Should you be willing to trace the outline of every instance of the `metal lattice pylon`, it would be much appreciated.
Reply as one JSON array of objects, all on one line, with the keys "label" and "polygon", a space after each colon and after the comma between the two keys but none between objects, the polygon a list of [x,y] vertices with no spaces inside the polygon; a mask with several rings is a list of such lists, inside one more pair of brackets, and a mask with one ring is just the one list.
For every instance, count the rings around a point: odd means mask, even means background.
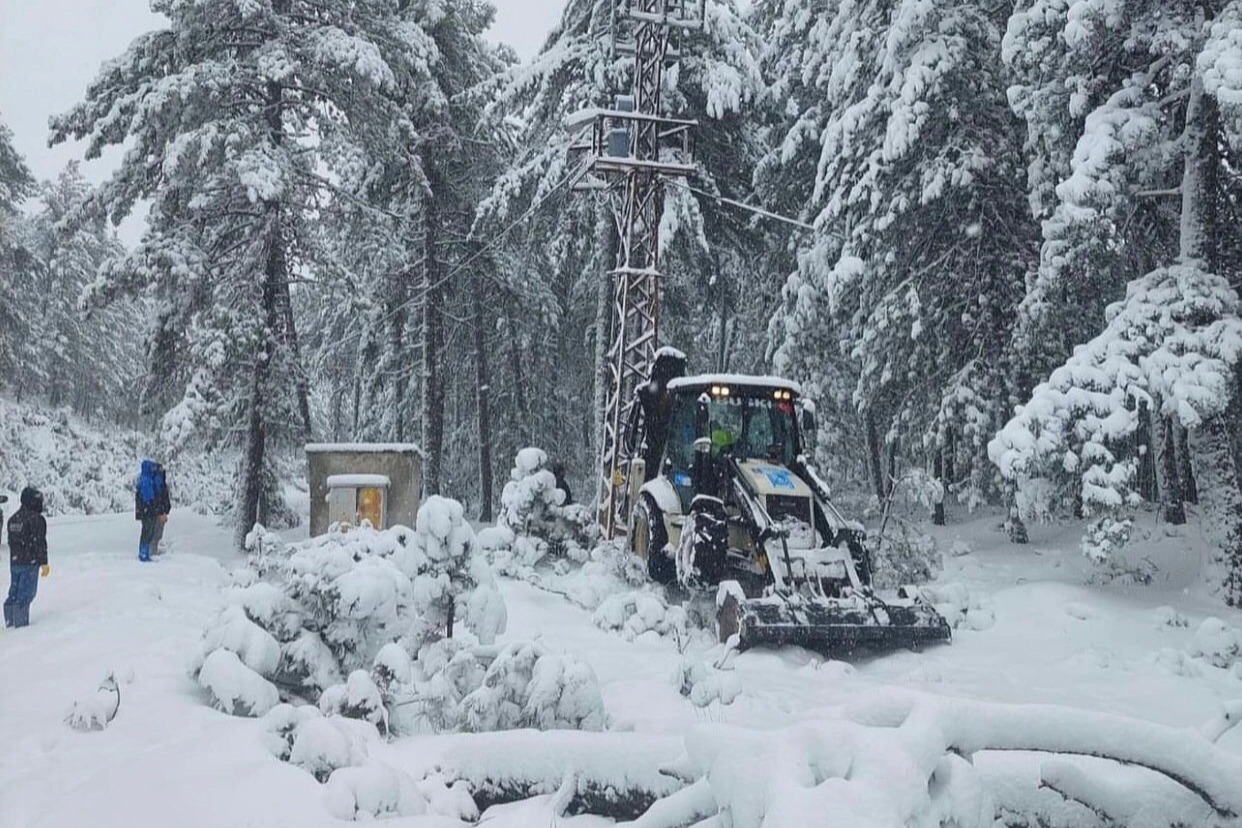
[{"label": "metal lattice pylon", "polygon": [[582,170],[594,173],[592,189],[607,188],[612,194],[618,240],[616,267],[611,273],[613,300],[608,356],[609,392],[605,410],[600,455],[600,524],[606,537],[613,538],[628,517],[625,493],[631,458],[623,432],[635,400],[635,388],[648,376],[658,345],[661,289],[659,266],[659,227],[663,206],[663,177],[685,177],[694,171],[690,148],[690,133],[696,122],[660,116],[660,91],[665,65],[679,57],[680,33],[703,26],[704,0],[617,0],[612,17],[612,42],[615,50],[634,54],[632,97],[627,101],[620,98],[615,109],[585,113],[570,122],[594,125],[592,141],[577,148],[590,150],[592,156]]}]

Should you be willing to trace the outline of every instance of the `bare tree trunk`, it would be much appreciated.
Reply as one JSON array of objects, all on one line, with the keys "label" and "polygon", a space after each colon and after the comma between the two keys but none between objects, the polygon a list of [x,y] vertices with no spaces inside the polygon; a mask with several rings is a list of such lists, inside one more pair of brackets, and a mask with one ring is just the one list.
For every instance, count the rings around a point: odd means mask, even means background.
[{"label": "bare tree trunk", "polygon": [[1164,520],[1175,525],[1181,525],[1187,522],[1183,502],[1183,490],[1178,459],[1177,433],[1178,429],[1170,416],[1163,417],[1163,437],[1161,443],[1161,463],[1164,477],[1162,489],[1163,511]]},{"label": "bare tree trunk", "polygon": [[1179,478],[1182,485],[1182,496],[1184,501],[1195,505],[1199,504],[1199,494],[1193,467],[1188,429],[1179,426],[1175,429],[1177,442],[1176,453],[1179,470]]},{"label": "bare tree trunk", "polygon": [[865,424],[869,464],[875,493],[881,504],[887,498],[888,489],[884,474],[884,467],[881,443],[872,411],[868,410],[865,416]]},{"label": "bare tree trunk", "polygon": [[935,450],[934,461],[934,475],[937,481],[941,486],[941,495],[934,505],[933,516],[933,524],[937,526],[944,526],[946,522],[944,499],[945,478],[944,471],[944,447],[939,447]]},{"label": "bare tree trunk", "polygon": [[729,306],[727,292],[721,285],[720,292],[718,344],[717,365],[717,370],[722,373],[728,372],[728,336]]},{"label": "bare tree trunk", "polygon": [[422,447],[425,455],[424,490],[427,495],[441,494],[445,404],[442,370],[443,327],[443,291],[436,241],[436,219],[434,206],[428,205],[429,214],[425,216],[425,252],[424,281],[422,295],[423,308],[422,341]]},{"label": "bare tree trunk", "polygon": [[515,432],[521,444],[519,448],[524,447],[527,441],[530,414],[526,396],[526,381],[522,366],[520,339],[518,329],[514,321],[511,308],[506,305],[505,312],[506,326],[509,332],[510,347],[509,352],[510,371],[514,388],[514,403],[518,420]]},{"label": "bare tree trunk", "polygon": [[394,368],[392,403],[394,407],[394,422],[393,439],[402,443],[408,439],[407,405],[408,379],[405,366],[401,356],[406,353],[406,337],[407,317],[405,306],[407,297],[404,287],[411,276],[406,271],[390,277],[396,280],[396,285],[389,285],[389,352],[390,358],[389,365]]},{"label": "bare tree trunk", "polygon": [[492,438],[491,427],[489,373],[486,346],[486,318],[483,301],[484,281],[480,270],[476,269],[473,280],[473,323],[476,403],[478,430],[478,455],[480,482],[480,521],[489,522],[493,519],[492,503],[493,497]]},{"label": "bare tree trunk", "polygon": [[1211,584],[1221,589],[1223,598],[1229,606],[1242,607],[1242,496],[1228,419],[1224,415],[1208,419],[1193,434],[1197,477],[1204,483],[1202,503],[1203,525],[1214,546],[1207,575]]}]

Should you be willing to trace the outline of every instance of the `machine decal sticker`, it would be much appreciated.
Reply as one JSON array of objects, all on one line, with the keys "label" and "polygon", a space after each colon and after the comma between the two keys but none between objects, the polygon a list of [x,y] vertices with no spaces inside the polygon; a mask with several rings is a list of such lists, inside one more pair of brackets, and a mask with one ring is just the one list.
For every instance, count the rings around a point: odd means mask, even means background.
[{"label": "machine decal sticker", "polygon": [[784,489],[796,489],[796,485],[793,481],[790,470],[772,467],[761,467],[757,470],[766,477],[769,483],[773,488]]}]

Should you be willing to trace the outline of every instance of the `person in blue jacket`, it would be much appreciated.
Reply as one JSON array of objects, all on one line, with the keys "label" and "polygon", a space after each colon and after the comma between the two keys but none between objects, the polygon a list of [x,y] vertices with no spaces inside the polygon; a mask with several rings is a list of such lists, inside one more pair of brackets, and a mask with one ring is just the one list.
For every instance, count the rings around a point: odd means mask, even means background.
[{"label": "person in blue jacket", "polygon": [[46,577],[51,573],[48,563],[47,526],[43,513],[43,494],[36,489],[28,487],[22,491],[20,498],[21,508],[9,519],[8,528],[11,579],[8,595],[3,605],[3,616],[6,627],[23,627],[29,625],[29,609],[36,595],[39,576]]},{"label": "person in blue jacket", "polygon": [[169,500],[166,479],[162,467],[158,462],[148,459],[142,461],[140,474],[136,482],[135,517],[141,524],[141,529],[138,558],[141,562],[150,562],[153,544],[158,543],[158,538],[161,534],[162,524],[167,518]]}]

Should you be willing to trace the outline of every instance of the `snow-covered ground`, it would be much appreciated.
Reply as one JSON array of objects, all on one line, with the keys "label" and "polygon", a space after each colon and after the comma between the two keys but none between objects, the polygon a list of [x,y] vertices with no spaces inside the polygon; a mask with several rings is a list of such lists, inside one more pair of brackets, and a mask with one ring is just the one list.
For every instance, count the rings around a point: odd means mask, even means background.
[{"label": "snow-covered ground", "polygon": [[[227,716],[208,707],[187,671],[205,626],[222,605],[228,567],[242,563],[229,549],[229,533],[188,510],[177,510],[168,525],[169,556],[152,565],[135,561],[137,526],[129,515],[57,518],[50,521],[51,577],[42,581],[29,628],[0,634],[0,828],[297,826],[342,825],[328,810],[324,787],[305,771],[271,756],[257,721]],[[938,696],[1006,702],[1051,702],[1181,727],[1197,727],[1217,713],[1223,701],[1242,698],[1242,668],[1222,669],[1191,655],[1198,623],[1209,613],[1242,628],[1242,615],[1213,604],[1176,579],[1150,587],[1084,586],[1088,568],[1076,549],[1077,530],[1033,527],[1030,547],[1010,547],[992,518],[939,529],[944,548],[961,539],[972,551],[948,558],[940,583],[966,613],[951,645],[842,664],[798,650],[744,652],[733,661],[740,693],[731,705],[696,706],[678,691],[682,654],[674,637],[645,633],[632,640],[592,624],[592,613],[552,593],[518,581],[501,581],[510,616],[505,640],[540,638],[550,648],[567,650],[588,660],[599,679],[613,732],[645,734],[652,765],[678,758],[684,734],[705,721],[774,730],[816,719],[829,706],[876,697],[892,685]],[[372,747],[372,758],[419,777],[473,739],[503,752],[522,748],[521,733],[414,737]],[[75,702],[89,704],[109,673],[120,685],[120,710],[108,729],[78,733],[63,721]],[[549,824],[546,811],[510,807],[492,814],[491,826]],[[391,826],[457,825],[444,816],[394,818]],[[1242,728],[1222,737],[1218,746],[1242,755]],[[567,742],[563,762],[587,761]],[[593,762],[609,745],[602,733]],[[708,645],[691,641],[690,656]],[[1167,538],[1165,548],[1190,541]],[[566,823],[599,824],[586,817]]]}]

